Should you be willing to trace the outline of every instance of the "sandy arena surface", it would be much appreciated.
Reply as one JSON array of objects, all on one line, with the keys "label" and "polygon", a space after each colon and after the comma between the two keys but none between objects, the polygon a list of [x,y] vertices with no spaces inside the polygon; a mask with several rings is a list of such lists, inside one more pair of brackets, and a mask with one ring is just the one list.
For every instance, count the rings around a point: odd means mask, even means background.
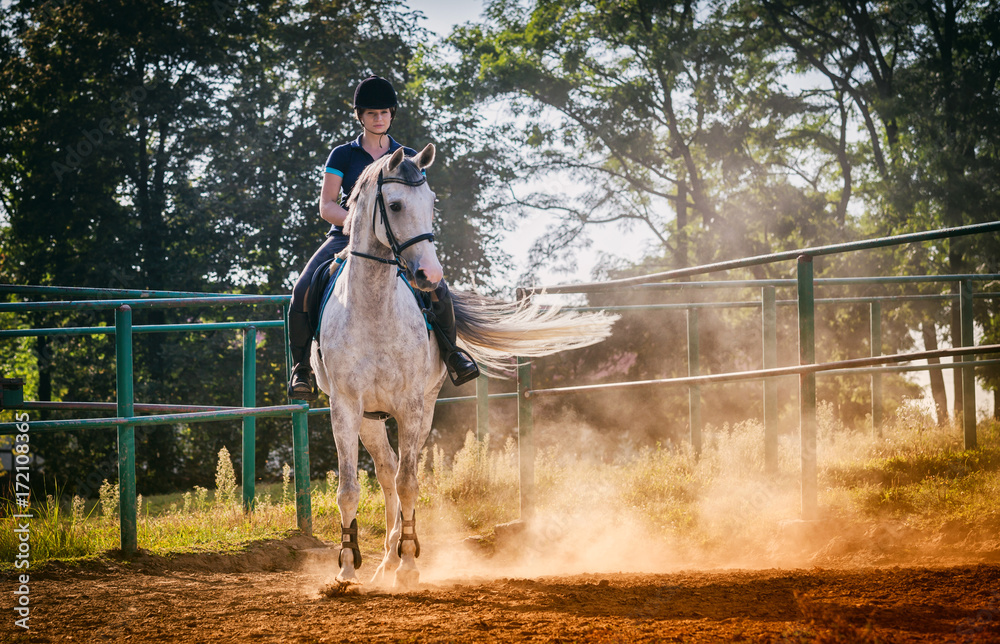
[{"label": "sandy arena surface", "polygon": [[[13,626],[9,572],[2,575],[4,603],[0,640],[15,642],[585,642],[1000,642],[1000,564],[751,570],[682,570],[660,574],[615,573],[495,578],[460,576],[424,582],[408,593],[364,588],[359,593],[327,597],[319,592],[336,569],[307,548],[319,543],[302,536],[253,547],[252,552],[239,555],[187,555],[168,559],[143,555],[129,562],[108,560],[84,566],[49,565],[31,575],[31,630],[26,633]],[[370,557],[361,571],[371,575],[375,562]]]},{"label": "sandy arena surface", "polygon": [[[28,634],[13,626],[10,573],[0,574],[4,595],[0,641],[22,642],[518,642],[1000,642],[1000,564],[870,567],[851,569],[815,568],[748,570],[679,571],[662,574],[616,573],[494,578],[461,576],[424,582],[410,592],[364,589],[360,593],[328,597],[319,592],[335,570],[301,549],[318,544],[303,536],[259,546],[244,555],[189,555],[168,559],[146,556],[127,562],[105,561],[81,567],[53,564],[31,575],[32,615]],[[370,575],[376,562],[370,557],[361,571]]]}]

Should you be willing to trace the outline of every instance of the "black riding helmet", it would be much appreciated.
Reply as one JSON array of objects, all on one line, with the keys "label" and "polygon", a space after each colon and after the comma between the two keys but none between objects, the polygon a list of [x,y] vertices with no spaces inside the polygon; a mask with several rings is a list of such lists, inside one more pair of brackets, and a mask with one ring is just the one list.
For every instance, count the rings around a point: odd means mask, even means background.
[{"label": "black riding helmet", "polygon": [[367,109],[393,109],[397,107],[397,97],[393,87],[389,81],[383,78],[374,75],[366,78],[359,83],[354,93],[354,110]]}]

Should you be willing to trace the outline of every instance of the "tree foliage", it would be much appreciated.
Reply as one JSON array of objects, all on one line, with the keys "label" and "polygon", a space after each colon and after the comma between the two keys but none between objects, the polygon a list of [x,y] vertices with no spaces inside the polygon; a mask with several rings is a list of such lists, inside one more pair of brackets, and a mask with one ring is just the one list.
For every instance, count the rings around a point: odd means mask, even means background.
[{"label": "tree foliage", "polygon": [[[332,146],[357,135],[350,97],[358,80],[372,72],[392,79],[401,99],[392,135],[414,148],[433,140],[440,151],[429,178],[439,200],[438,247],[451,284],[510,293],[501,236],[521,212],[543,211],[552,225],[533,250],[534,265],[574,263],[592,235],[639,229],[653,242],[640,263],[602,262],[595,278],[622,276],[819,244],[996,219],[1000,157],[1000,9],[985,0],[796,2],[791,0],[490,0],[481,21],[460,26],[435,46],[402,0],[274,0],[150,3],[133,0],[16,0],[0,7],[0,275],[12,283],[259,293],[286,293],[327,227],[316,215],[322,164]],[[238,405],[239,340],[227,331],[194,336],[136,335],[136,396],[140,401]],[[595,378],[657,378],[685,374],[683,318],[628,316],[609,343],[539,362],[537,385],[591,381]],[[30,396],[45,400],[113,400],[115,350],[110,335],[0,342],[5,367],[29,372]],[[1000,240],[994,235],[821,259],[816,276],[1000,272]],[[235,423],[140,430],[140,490],[211,483],[211,465],[222,445],[239,453]],[[701,326],[704,371],[759,367],[755,312],[707,314]],[[906,350],[920,336],[927,345],[956,338],[958,310],[906,303],[884,308],[883,351]],[[676,440],[684,431],[683,395],[643,403],[623,396],[599,408],[577,399],[569,407],[598,427],[641,407],[640,433],[648,438]],[[113,431],[39,437],[45,466],[72,484],[113,453]],[[867,317],[857,307],[820,314],[820,360],[867,355]],[[283,402],[284,338],[268,330],[259,340],[258,404]],[[136,311],[136,324],[279,317],[277,310],[207,309]],[[257,469],[277,471],[290,452],[284,423],[260,419]],[[4,326],[90,326],[113,323],[109,315],[75,312],[2,317]],[[868,403],[859,388],[821,379],[819,395],[835,402],[845,418],[862,418]],[[314,468],[332,469],[334,449],[325,420],[314,419]],[[734,390],[705,413],[757,413],[748,390]],[[998,341],[1000,311],[992,301],[976,300],[976,318],[989,341]],[[678,301],[671,294],[619,293],[615,300],[648,303]],[[768,265],[732,276],[786,277],[788,267]],[[888,387],[896,398],[913,392],[901,378]],[[903,288],[871,288],[862,295],[894,295]],[[827,288],[822,295],[858,295],[857,290]],[[795,323],[785,318],[782,337],[795,337]],[[704,297],[756,297],[754,292],[732,292]],[[794,342],[788,342],[782,362],[794,362]],[[1000,387],[996,370],[985,381]]]},{"label": "tree foliage", "polygon": [[[589,231],[642,226],[656,242],[642,267],[624,267],[627,274],[871,236],[971,223],[995,218],[997,111],[997,9],[987,2],[875,3],[853,0],[824,3],[748,0],[744,2],[536,0],[528,3],[500,0],[488,3],[485,23],[459,27],[449,39],[460,59],[447,70],[458,108],[481,102],[501,105],[518,125],[511,133],[522,169],[514,203],[549,212],[558,223],[535,250],[539,261],[560,253],[571,261]],[[816,265],[817,276],[955,273],[996,270],[996,235],[825,259]],[[855,357],[869,351],[865,315],[845,311],[821,318],[820,341],[828,359]],[[913,344],[911,332],[926,315],[933,331],[948,319],[939,310],[903,305],[886,310],[883,350],[905,350]],[[861,415],[866,405],[835,383],[824,390],[849,417]],[[613,341],[593,350],[613,362],[630,352]],[[759,360],[752,349],[735,349],[735,365]],[[985,305],[976,310],[986,329],[997,313]],[[604,264],[595,278],[622,273],[622,267]],[[781,266],[754,270],[755,277],[780,275]],[[892,295],[901,289],[878,289],[866,294]],[[629,372],[639,369],[644,351],[640,351]],[[676,361],[652,370],[677,371]],[[922,292],[941,292],[932,284]]]},{"label": "tree foliage", "polygon": [[[432,117],[435,109],[411,71],[428,35],[400,0],[352,1],[280,0],[153,3],[125,0],[76,2],[24,0],[3,5],[0,77],[3,153],[0,157],[0,274],[11,283],[222,292],[286,293],[327,229],[317,214],[322,168],[331,147],[358,134],[351,101],[356,83],[371,72],[387,77],[399,88],[401,106],[392,134],[414,148],[435,140],[441,149],[430,179],[439,196],[439,246],[453,283],[473,283],[500,257],[495,234],[501,224],[483,194],[491,150],[470,137],[451,139],[447,119]],[[238,405],[239,343],[229,331],[196,336],[136,335],[136,396],[138,401]],[[42,400],[114,400],[113,339],[109,336],[37,340],[9,352],[39,372],[30,394]],[[235,423],[138,430],[141,491],[211,481],[206,465],[224,444],[238,454],[238,430]],[[113,431],[40,437],[38,453],[67,486],[86,477],[90,464],[113,452]],[[284,354],[281,334],[265,331],[259,351],[260,405],[283,402]],[[135,324],[246,318],[247,309],[203,309],[136,311]],[[258,431],[258,468],[278,468],[288,453],[284,424],[262,419]],[[62,313],[27,315],[9,324],[34,327],[114,324],[109,315]],[[335,461],[328,426],[316,418],[316,466],[330,468]],[[249,312],[264,319],[280,318],[280,311]]]}]

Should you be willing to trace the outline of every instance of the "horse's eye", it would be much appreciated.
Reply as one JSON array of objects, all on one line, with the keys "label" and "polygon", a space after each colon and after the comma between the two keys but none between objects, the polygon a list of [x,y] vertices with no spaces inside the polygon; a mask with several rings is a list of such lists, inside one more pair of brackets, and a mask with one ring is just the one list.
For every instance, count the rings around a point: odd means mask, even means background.
[{"label": "horse's eye", "polygon": [[402,210],[402,206],[400,202],[391,202],[389,205],[390,210],[394,212],[399,212]]}]

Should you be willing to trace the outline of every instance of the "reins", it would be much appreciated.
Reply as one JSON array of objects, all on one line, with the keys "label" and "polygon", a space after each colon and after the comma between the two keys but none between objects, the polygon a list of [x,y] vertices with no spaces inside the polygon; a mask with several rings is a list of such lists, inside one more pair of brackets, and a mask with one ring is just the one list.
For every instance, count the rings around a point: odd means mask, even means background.
[{"label": "reins", "polygon": [[413,187],[423,185],[426,181],[426,177],[422,176],[419,180],[415,181],[392,177],[385,178],[381,169],[378,176],[376,200],[372,216],[372,228],[374,234],[376,223],[376,214],[380,214],[386,233],[390,248],[395,258],[391,260],[352,250],[350,254],[386,264],[396,266],[402,271],[408,271],[408,268],[401,254],[403,250],[421,241],[435,241],[434,233],[425,233],[415,236],[400,244],[392,230],[385,206],[382,190],[382,186],[387,183],[396,183]]},{"label": "reins", "polygon": [[395,177],[385,178],[381,169],[378,176],[378,184],[375,207],[373,207],[372,222],[373,235],[375,232],[375,222],[376,212],[380,213],[386,232],[386,236],[395,259],[387,259],[358,251],[351,250],[351,255],[372,260],[397,267],[397,275],[414,295],[420,308],[428,331],[432,329],[429,316],[430,312],[427,304],[422,297],[412,286],[406,276],[409,271],[401,252],[407,248],[421,241],[434,241],[435,237],[432,233],[425,233],[415,236],[400,245],[392,230],[386,210],[381,186],[386,183],[397,183],[413,187],[422,185],[427,182],[425,175],[415,182]]}]

